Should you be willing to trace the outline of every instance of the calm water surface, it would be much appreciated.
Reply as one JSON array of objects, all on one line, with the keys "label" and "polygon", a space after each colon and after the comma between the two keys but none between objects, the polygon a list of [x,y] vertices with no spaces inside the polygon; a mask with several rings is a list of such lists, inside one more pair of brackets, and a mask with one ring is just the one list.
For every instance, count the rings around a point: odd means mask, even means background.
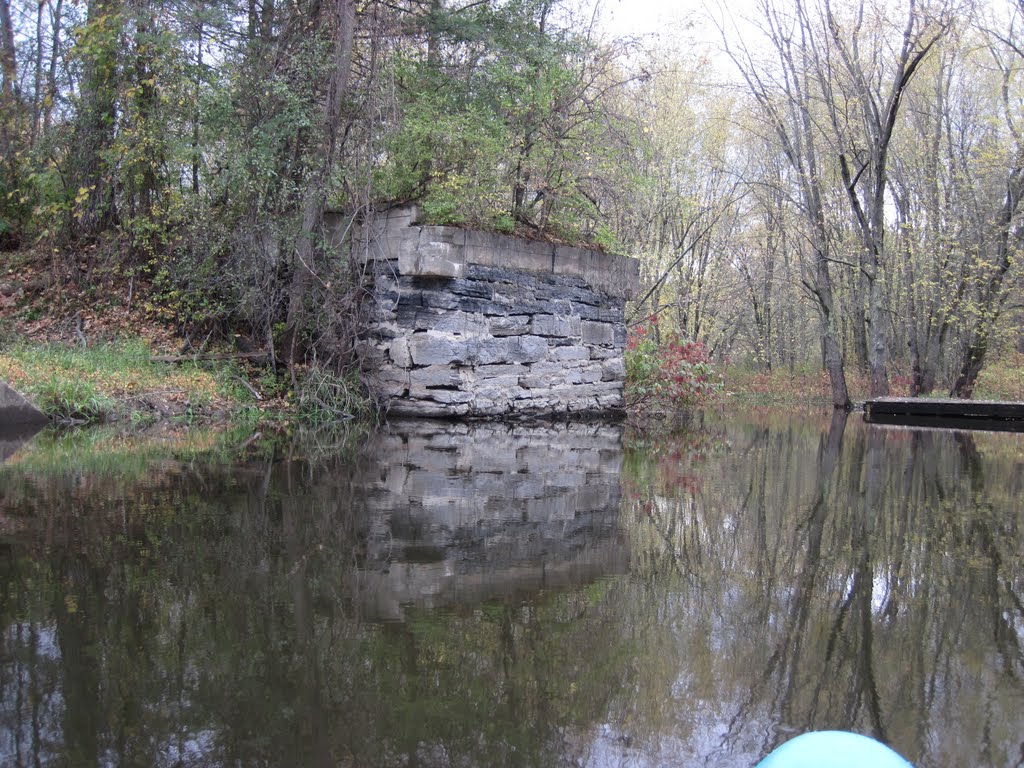
[{"label": "calm water surface", "polygon": [[853,418],[712,420],[672,437],[625,436],[618,426],[527,427],[397,424],[352,446],[229,435],[125,441],[104,433],[37,437],[0,465],[0,764],[8,766],[750,766],[774,746],[802,730],[843,727],[886,740],[918,766],[1017,766],[1024,757],[1024,436],[870,428]]}]

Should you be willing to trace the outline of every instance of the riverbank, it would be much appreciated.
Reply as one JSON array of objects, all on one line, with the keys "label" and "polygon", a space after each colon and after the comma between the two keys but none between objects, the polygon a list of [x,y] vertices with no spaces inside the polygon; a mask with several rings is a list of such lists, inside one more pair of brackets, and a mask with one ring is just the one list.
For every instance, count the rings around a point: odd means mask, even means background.
[{"label": "riverbank", "polygon": [[355,383],[301,367],[285,372],[267,363],[251,341],[210,320],[206,326],[184,328],[174,305],[174,296],[156,289],[151,279],[93,265],[83,276],[55,270],[40,251],[9,253],[8,268],[0,277],[0,378],[22,393],[57,424],[72,425],[107,423],[141,425],[170,421],[201,425],[231,420],[324,423],[340,421],[370,412]]},{"label": "riverbank", "polygon": [[[160,327],[149,327],[147,335],[119,336],[83,347],[43,335],[40,339],[8,333],[0,350],[0,378],[26,396],[55,423],[69,425],[92,423],[124,423],[141,426],[168,420],[192,424],[209,424],[231,420],[288,422],[318,420],[303,408],[303,392],[297,396],[265,366],[241,358],[221,360],[177,358],[175,362],[166,362],[170,339]],[[817,410],[829,404],[828,378],[820,372],[755,372],[732,366],[725,371],[722,392],[710,398],[707,407],[750,410],[773,409]],[[989,365],[979,379],[977,399],[1024,401],[1024,354],[1016,353]],[[867,379],[855,374],[848,378],[853,399],[862,401],[868,395]],[[893,395],[907,395],[906,380],[893,376]]]},{"label": "riverbank", "polygon": [[137,337],[82,347],[54,341],[34,343],[23,338],[7,343],[0,355],[0,377],[28,398],[54,422],[70,425],[107,422],[145,423],[170,419],[207,423],[247,414],[253,417],[287,410],[286,403],[262,397],[248,380],[251,373],[233,361],[173,364],[153,362],[153,352],[145,339]]},{"label": "riverbank", "polygon": [[[143,425],[170,420],[193,424],[208,424],[231,420],[332,423],[373,414],[357,380],[336,378],[322,371],[295,370],[296,378],[244,353],[252,351],[249,339],[236,337],[224,330],[192,331],[190,340],[182,339],[172,307],[160,301],[159,294],[141,280],[110,274],[78,280],[62,273],[57,280],[40,254],[17,254],[0,283],[0,378],[28,397],[54,422],[72,425],[111,422]],[[719,369],[723,383],[698,398],[697,408],[709,407],[730,410],[778,409],[804,411],[827,409],[830,400],[828,378],[820,369],[778,370],[766,373],[734,365]],[[1024,353],[1015,352],[993,360],[980,375],[975,398],[1024,401]],[[869,395],[866,377],[850,370],[848,380],[853,400],[863,400]],[[907,396],[909,379],[895,370],[890,378],[894,395]]]},{"label": "riverbank", "polygon": [[[723,370],[724,388],[718,400],[724,405],[730,404],[750,408],[813,408],[827,407],[831,401],[829,378],[824,371],[807,369],[791,371],[785,369],[766,372],[732,366]],[[1024,352],[1010,352],[988,363],[980,374],[974,395],[975,400],[1024,401]],[[851,398],[857,403],[869,398],[870,390],[868,376],[856,371],[847,371],[847,381]],[[909,397],[910,378],[894,371],[890,377],[891,396]],[[943,397],[947,393],[939,388],[930,396]]]}]

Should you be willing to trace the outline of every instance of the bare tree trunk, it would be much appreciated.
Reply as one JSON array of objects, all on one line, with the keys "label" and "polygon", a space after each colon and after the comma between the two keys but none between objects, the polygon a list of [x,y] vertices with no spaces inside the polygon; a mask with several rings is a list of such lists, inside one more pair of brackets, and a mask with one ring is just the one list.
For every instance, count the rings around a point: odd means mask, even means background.
[{"label": "bare tree trunk", "polygon": [[3,187],[15,186],[17,182],[17,168],[15,158],[17,150],[18,121],[16,52],[10,5],[9,0],[0,0],[0,159],[0,172],[5,177]]},{"label": "bare tree trunk", "polygon": [[201,111],[200,104],[202,92],[203,66],[204,19],[203,15],[205,6],[203,2],[198,2],[197,9],[196,56],[194,64],[195,68],[195,101],[192,118],[193,122],[192,131],[191,187],[193,194],[198,195],[200,190],[200,175],[201,153],[200,143],[201,137]]},{"label": "bare tree trunk", "polygon": [[868,312],[869,324],[869,358],[870,392],[872,397],[888,396],[890,392],[887,369],[888,355],[888,339],[883,285],[876,272],[871,281]]},{"label": "bare tree trunk", "polygon": [[76,205],[70,231],[77,237],[94,237],[112,226],[117,219],[113,187],[106,154],[114,139],[114,123],[116,112],[116,73],[115,60],[119,54],[117,38],[122,19],[120,0],[90,0],[87,27],[96,40],[85,62],[79,113],[76,120],[71,173],[72,191],[76,198]]},{"label": "bare tree trunk", "polygon": [[322,219],[328,184],[334,171],[342,106],[349,89],[356,18],[355,0],[334,0],[333,9],[334,39],[333,66],[324,110],[323,137],[320,148],[321,156],[319,166],[312,171],[303,197],[301,227],[295,247],[286,326],[284,347],[289,365],[293,365],[299,357],[300,348],[299,339],[305,315],[305,297],[316,278],[315,267],[316,242]]},{"label": "bare tree trunk", "polygon": [[1024,192],[1024,167],[1019,165],[1010,172],[1003,206],[995,225],[995,257],[993,265],[990,269],[980,298],[981,306],[987,311],[963,355],[957,378],[950,392],[951,396],[961,398],[971,398],[979,375],[985,363],[993,333],[1004,303],[1004,282],[1011,265],[1010,233]]},{"label": "bare tree trunk", "polygon": [[[154,32],[155,19],[148,0],[131,0],[136,20],[136,32],[134,56],[134,73],[137,90],[138,129],[148,138],[160,129],[154,124],[157,96],[156,77],[153,72],[154,60],[154,44],[151,38]],[[142,160],[141,181],[135,191],[133,206],[135,215],[149,219],[153,210],[154,197],[158,192],[157,168],[163,163],[162,143],[157,142]]]},{"label": "bare tree trunk", "polygon": [[773,294],[774,283],[775,253],[770,251],[765,267],[765,273],[762,291],[762,310],[764,318],[762,340],[764,359],[765,369],[770,372],[773,368],[773,334],[777,332],[774,313]]},{"label": "bare tree trunk", "polygon": [[820,314],[823,362],[830,378],[833,406],[838,409],[848,409],[851,404],[845,378],[844,364],[830,270],[829,235],[819,169],[820,160],[812,111],[812,95],[809,90],[812,72],[802,65],[811,52],[810,26],[797,29],[794,36],[786,27],[774,5],[769,2],[763,7],[771,44],[779,56],[784,78],[776,86],[781,92],[783,102],[777,100],[775,90],[763,77],[748,51],[727,51],[737,65],[778,140],[781,150],[794,172],[799,188],[799,201],[807,228],[811,255],[805,262],[808,278],[804,284],[816,301]]},{"label": "bare tree trunk", "polygon": [[43,134],[48,133],[51,127],[53,107],[57,94],[57,68],[61,43],[61,35],[63,28],[63,18],[62,13],[64,0],[58,0],[53,8],[51,18],[51,35],[50,56],[47,77],[46,95],[43,100]]},{"label": "bare tree trunk", "polygon": [[868,283],[862,274],[858,272],[851,272],[848,277],[850,301],[852,309],[849,313],[848,324],[852,349],[852,363],[858,370],[867,371],[868,367],[868,326],[865,309],[867,305],[865,297],[868,292]]},{"label": "bare tree trunk", "polygon": [[844,361],[839,338],[839,325],[835,310],[831,282],[828,273],[827,251],[823,247],[815,256],[816,279],[814,293],[817,298],[822,322],[823,361],[830,380],[833,406],[837,409],[849,410],[851,404],[845,378]]},{"label": "bare tree trunk", "polygon": [[3,79],[0,83],[0,92],[5,106],[12,104],[15,96],[17,72],[15,43],[10,4],[10,0],[0,0],[0,75]]},{"label": "bare tree trunk", "polygon": [[33,147],[38,139],[41,123],[43,91],[43,60],[44,54],[43,31],[43,21],[45,2],[39,2],[36,11],[35,36],[35,50],[33,66],[33,87],[30,143]]},{"label": "bare tree trunk", "polygon": [[[513,182],[512,216],[516,221],[531,224],[527,211],[527,200],[532,174],[530,163],[536,140],[539,107],[536,103],[536,92],[533,92],[531,97],[534,101],[524,117],[522,142],[517,159]],[[545,34],[548,16],[553,5],[552,0],[541,0],[537,7],[538,16],[537,25],[541,37]],[[535,76],[540,78],[542,63],[538,60],[533,66]]]},{"label": "bare tree trunk", "polygon": [[[889,153],[897,119],[906,89],[917,71],[937,43],[945,34],[950,22],[946,17],[933,27],[911,2],[904,27],[898,58],[892,65],[890,86],[883,93],[882,84],[888,73],[876,70],[885,62],[877,53],[869,58],[873,71],[866,69],[860,46],[864,10],[862,1],[851,28],[843,29],[827,0],[820,19],[829,31],[828,39],[814,45],[814,65],[819,87],[823,93],[838,147],[838,162],[854,226],[861,242],[860,269],[867,301],[868,363],[871,397],[888,395],[888,327],[882,278],[885,258],[885,209]],[[840,70],[846,77],[841,81],[835,81],[836,63],[831,60],[833,53],[838,57]],[[850,113],[860,115],[860,126],[850,127]],[[801,11],[801,15],[808,30],[812,29],[812,20]]]}]

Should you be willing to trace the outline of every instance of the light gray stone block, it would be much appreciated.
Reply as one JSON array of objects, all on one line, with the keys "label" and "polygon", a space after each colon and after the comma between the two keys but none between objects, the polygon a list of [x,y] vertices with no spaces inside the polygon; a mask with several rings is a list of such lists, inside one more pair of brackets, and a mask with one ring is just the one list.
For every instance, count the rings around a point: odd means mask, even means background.
[{"label": "light gray stone block", "polygon": [[581,321],[579,317],[548,314],[533,315],[530,328],[532,334],[539,336],[565,338],[575,337],[579,339],[581,332]]},{"label": "light gray stone block", "polygon": [[[488,329],[491,335],[496,337],[524,335],[530,332],[531,320],[530,315],[510,315],[506,316],[496,316],[488,319]],[[514,308],[514,304],[509,303],[509,308]]]},{"label": "light gray stone block", "polygon": [[614,342],[615,338],[613,325],[608,323],[589,321],[582,321],[582,341],[587,344],[591,344],[599,346],[611,346]]},{"label": "light gray stone block", "polygon": [[620,381],[624,380],[626,373],[625,362],[623,357],[616,357],[605,360],[601,365],[603,381]]},{"label": "light gray stone block", "polygon": [[432,331],[428,331],[424,333],[415,333],[409,339],[409,350],[414,364],[418,366],[443,365],[468,362],[474,358],[477,344],[474,340],[468,340]]},{"label": "light gray stone block", "polygon": [[590,352],[587,347],[579,346],[567,346],[565,347],[559,347],[554,349],[552,355],[556,360],[563,361],[577,361],[590,359]]},{"label": "light gray stone block", "polygon": [[412,360],[407,337],[403,336],[393,340],[389,347],[389,356],[392,362],[399,368],[409,368],[412,364]]}]

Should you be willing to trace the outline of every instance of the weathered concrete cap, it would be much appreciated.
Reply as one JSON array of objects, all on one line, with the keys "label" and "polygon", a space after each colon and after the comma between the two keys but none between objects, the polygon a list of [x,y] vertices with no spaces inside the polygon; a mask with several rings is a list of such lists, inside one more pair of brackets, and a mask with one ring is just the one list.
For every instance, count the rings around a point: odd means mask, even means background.
[{"label": "weathered concrete cap", "polygon": [[639,262],[634,259],[590,249],[526,240],[495,233],[468,231],[446,226],[414,226],[403,229],[388,229],[387,237],[378,240],[377,250],[388,258],[398,257],[400,275],[407,275],[458,278],[464,276],[466,265],[498,266],[522,271],[581,277],[592,288],[614,297],[630,299],[639,291]]},{"label": "weathered concrete cap", "polygon": [[0,430],[6,426],[44,424],[48,422],[48,418],[43,413],[24,397],[9,386],[6,382],[0,381]]},{"label": "weathered concrete cap", "polygon": [[[629,257],[606,253],[598,250],[525,239],[498,233],[447,226],[423,225],[419,208],[413,204],[383,210],[354,229],[353,247],[363,262],[378,260],[398,260],[399,274],[410,276],[460,278],[465,275],[467,265],[493,266],[532,272],[580,277],[592,288],[613,297],[631,299],[639,293],[639,261]],[[340,249],[352,224],[352,217],[330,212],[325,217],[326,242]]]}]

